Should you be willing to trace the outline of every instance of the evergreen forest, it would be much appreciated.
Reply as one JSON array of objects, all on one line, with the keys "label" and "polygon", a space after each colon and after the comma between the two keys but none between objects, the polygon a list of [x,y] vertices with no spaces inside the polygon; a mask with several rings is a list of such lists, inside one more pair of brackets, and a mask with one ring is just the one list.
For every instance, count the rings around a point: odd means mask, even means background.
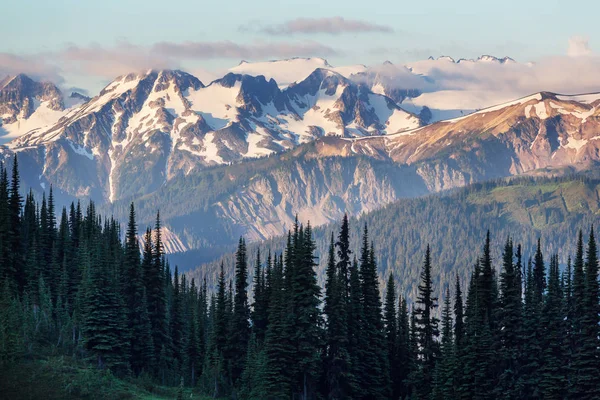
[{"label": "evergreen forest", "polygon": [[[351,241],[351,229],[347,216],[327,238],[326,251],[319,255],[311,223],[297,221],[288,233],[283,251],[257,251],[250,256],[245,240],[240,238],[233,263],[220,265],[216,286],[190,278],[170,265],[163,248],[160,213],[140,237],[133,203],[123,230],[119,221],[99,214],[93,204],[75,203],[56,211],[52,189],[39,202],[31,192],[22,198],[17,157],[11,169],[0,167],[0,398],[43,398],[31,392],[42,376],[34,373],[23,380],[21,370],[43,361],[53,369],[86,371],[87,383],[57,379],[44,398],[166,398],[286,400],[399,399],[599,399],[600,395],[598,254],[593,226],[582,226],[571,232],[577,244],[573,254],[545,253],[541,239],[532,249],[524,249],[517,237],[502,237],[502,249],[492,249],[493,230],[483,235],[469,253],[472,265],[467,285],[457,276],[441,288],[434,272],[437,261],[429,244],[421,257],[416,297],[410,299],[399,290],[404,284],[391,270],[382,286],[378,275],[382,243],[372,240],[368,224],[361,226],[359,245]],[[133,382],[144,390],[143,395],[132,391],[110,392],[122,382]],[[327,262],[322,286],[319,282],[316,268],[320,259]],[[10,384],[21,376],[22,387]]]}]

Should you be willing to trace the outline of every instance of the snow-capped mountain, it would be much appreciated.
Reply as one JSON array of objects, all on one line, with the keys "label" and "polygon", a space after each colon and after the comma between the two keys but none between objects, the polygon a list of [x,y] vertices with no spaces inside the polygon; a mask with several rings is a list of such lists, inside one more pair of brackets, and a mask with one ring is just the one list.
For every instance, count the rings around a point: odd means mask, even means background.
[{"label": "snow-capped mountain", "polygon": [[116,79],[93,98],[79,106],[61,110],[61,114],[53,124],[31,130],[11,142],[8,147],[31,158],[30,163],[37,166],[42,183],[46,180],[70,194],[114,201],[119,198],[151,192],[178,174],[188,174],[197,169],[264,156],[289,149],[322,136],[333,135],[348,137],[389,134],[416,128],[421,125],[419,118],[403,110],[387,97],[377,94],[331,70],[317,69],[305,79],[282,90],[273,79],[267,81],[264,77],[230,73],[206,86],[196,78],[184,72],[167,70],[125,75]]},{"label": "snow-capped mountain", "polygon": [[[568,96],[545,92],[539,93],[478,111],[470,115],[425,126],[414,130],[379,138],[343,139],[328,141],[327,155],[333,153],[331,146],[341,149],[339,155],[346,155],[349,148],[351,153],[392,161],[399,164],[417,166],[418,170],[430,190],[435,191],[483,180],[505,176],[525,174],[539,169],[573,168],[584,169],[600,161],[600,93],[574,96]],[[317,150],[326,146],[316,146]]]},{"label": "snow-capped mountain", "polygon": [[495,63],[500,64],[511,63],[515,63],[515,60],[507,56],[500,58],[490,55],[483,55],[475,59],[467,59],[463,58],[456,60],[449,56],[441,56],[437,58],[437,59],[431,56],[428,59],[428,61],[434,61],[438,60],[450,62],[455,63],[469,63],[467,62],[475,63],[479,62],[480,63]]},{"label": "snow-capped mountain", "polygon": [[267,79],[274,79],[280,88],[284,88],[293,83],[297,83],[305,79],[317,69],[323,69],[330,70],[348,78],[355,74],[366,71],[367,67],[364,65],[354,65],[338,67],[334,67],[328,63],[325,59],[317,57],[311,58],[295,58],[262,62],[253,62],[243,61],[238,65],[228,70],[234,73],[255,76],[263,76]]},{"label": "snow-capped mountain", "polygon": [[82,102],[82,99],[70,97],[64,100],[62,93],[52,82],[37,82],[22,74],[15,76],[7,77],[0,81],[0,140],[6,142],[33,130],[37,130],[55,123],[66,113],[66,109]]},{"label": "snow-capped mountain", "polygon": [[[184,180],[170,182],[156,192],[142,199],[142,204],[163,204],[161,211],[170,216],[170,229],[188,249],[200,243],[217,243],[221,240],[232,240],[242,234],[251,240],[259,240],[282,234],[293,224],[296,214],[316,225],[338,220],[345,213],[355,215],[374,210],[399,199],[458,187],[477,182],[517,175],[573,173],[578,170],[596,169],[600,162],[600,94],[565,96],[543,92],[485,109],[464,117],[437,123],[397,134],[356,138],[332,136],[325,136],[286,153],[266,159],[246,161],[242,168],[223,166],[213,171],[202,171]],[[219,184],[217,192],[206,190],[206,182]],[[115,203],[126,213],[125,201]],[[147,207],[150,221],[155,208]],[[169,197],[168,207],[160,200]]]}]

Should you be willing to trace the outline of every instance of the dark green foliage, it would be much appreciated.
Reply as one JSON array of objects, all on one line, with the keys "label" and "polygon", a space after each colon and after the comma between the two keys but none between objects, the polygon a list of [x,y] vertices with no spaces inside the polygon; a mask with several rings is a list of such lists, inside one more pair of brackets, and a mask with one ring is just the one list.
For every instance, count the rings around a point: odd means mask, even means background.
[{"label": "dark green foliage", "polygon": [[541,393],[544,399],[564,399],[567,392],[567,369],[565,365],[568,333],[566,328],[567,324],[564,317],[566,310],[566,305],[560,282],[560,274],[559,269],[558,256],[555,255],[551,257],[547,286],[547,290],[544,301],[541,320],[543,331],[543,347],[541,377],[540,385],[541,387]]},{"label": "dark green foliage", "polygon": [[456,385],[455,380],[457,365],[453,333],[453,326],[451,300],[449,288],[447,288],[445,296],[444,304],[441,321],[442,327],[442,338],[440,346],[440,359],[436,364],[434,379],[434,387],[432,396],[434,399],[451,400],[456,398]]},{"label": "dark green foliage", "polygon": [[425,258],[421,275],[421,283],[418,288],[418,292],[416,312],[416,325],[418,336],[419,349],[418,378],[415,382],[417,394],[418,398],[424,399],[430,397],[433,387],[433,383],[435,366],[439,353],[439,346],[436,339],[439,335],[438,320],[434,315],[434,311],[437,306],[437,299],[433,295],[433,288],[431,270],[432,269],[430,249],[428,245],[425,255]]},{"label": "dark green foliage", "polygon": [[294,249],[295,260],[291,298],[294,319],[292,329],[292,340],[295,345],[294,358],[298,370],[295,384],[298,395],[304,400],[315,399],[317,395],[316,389],[320,371],[319,367],[322,332],[322,323],[320,311],[320,288],[317,283],[315,268],[315,246],[312,236],[312,230],[309,223],[304,230],[302,226],[294,242]]},{"label": "dark green foliage", "polygon": [[521,349],[520,332],[522,321],[521,281],[519,272],[521,260],[520,245],[517,249],[517,264],[514,263],[513,243],[511,238],[507,238],[502,258],[503,264],[500,276],[500,294],[499,331],[501,371],[498,389],[499,396],[513,398],[517,396],[516,387]]},{"label": "dark green foliage", "polygon": [[398,320],[396,310],[396,297],[395,282],[393,277],[390,273],[386,288],[386,293],[384,307],[384,318],[389,372],[392,385],[392,390],[396,389],[397,391],[399,373],[396,369],[400,367],[399,352],[398,346],[399,344]]},{"label": "dark green foliage", "polygon": [[[345,398],[351,393],[350,362],[350,356],[348,350],[349,341],[348,318],[349,305],[345,296],[346,289],[344,283],[345,279],[344,274],[339,272],[336,257],[334,239],[332,232],[328,255],[327,278],[325,285],[324,314],[326,318],[326,350],[325,365],[326,375],[325,382],[326,392],[329,399],[340,399]],[[346,258],[345,252],[342,258]]]},{"label": "dark green foliage", "polygon": [[244,239],[240,238],[238,249],[236,254],[235,277],[235,292],[233,300],[233,313],[231,319],[231,327],[229,333],[230,370],[232,382],[236,384],[243,371],[250,334],[250,324],[249,326],[250,311],[247,294],[248,276],[246,246]]},{"label": "dark green foliage", "polygon": [[351,226],[345,217],[336,241],[332,235],[329,243],[323,308],[317,274],[317,245],[311,225],[296,224],[288,236],[284,254],[268,254],[265,267],[257,253],[253,276],[253,308],[248,307],[248,252],[244,239],[240,239],[235,266],[235,281],[229,281],[222,263],[215,294],[204,279],[199,287],[175,266],[172,273],[164,254],[159,215],[152,231],[147,229],[140,246],[135,209],[131,204],[123,242],[119,225],[113,218],[101,218],[91,202],[83,215],[79,203],[63,209],[57,226],[53,192],[38,205],[30,192],[23,205],[18,193],[18,170],[10,185],[5,168],[0,166],[0,367],[7,371],[25,360],[47,355],[68,357],[106,374],[170,385],[172,395],[181,398],[189,387],[215,398],[231,396],[238,399],[486,399],[490,398],[591,399],[599,398],[598,327],[598,261],[595,234],[591,229],[585,254],[581,232],[572,265],[570,259],[561,277],[559,256],[551,255],[547,272],[540,240],[524,275],[522,246],[506,238],[501,260],[495,261],[491,234],[486,234],[482,254],[476,258],[464,304],[460,277],[457,273],[453,294],[446,284],[441,313],[437,312],[437,258],[428,246],[415,301],[396,292],[407,284],[390,273],[382,305],[376,250],[365,226],[359,260],[352,258]]},{"label": "dark green foliage", "polygon": [[593,227],[590,232],[586,255],[583,286],[581,280],[582,253],[579,244],[575,262],[574,293],[574,300],[576,309],[580,310],[574,318],[576,324],[575,331],[575,344],[572,367],[573,381],[571,393],[572,398],[589,399],[600,397],[600,375],[598,359],[598,332],[599,312],[598,299],[599,294],[598,283],[598,263],[597,248]]}]

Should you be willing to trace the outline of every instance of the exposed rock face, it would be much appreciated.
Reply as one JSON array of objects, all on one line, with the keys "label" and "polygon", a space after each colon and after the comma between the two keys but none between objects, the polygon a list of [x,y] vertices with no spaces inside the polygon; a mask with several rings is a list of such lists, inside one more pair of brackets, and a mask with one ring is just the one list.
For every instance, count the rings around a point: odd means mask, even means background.
[{"label": "exposed rock face", "polygon": [[45,126],[55,123],[64,113],[65,107],[62,94],[56,86],[49,82],[37,82],[22,73],[16,76],[10,76],[0,81],[0,140],[8,141],[32,130],[40,129]]},{"label": "exposed rock face", "polygon": [[369,159],[356,157],[344,159],[334,158],[309,158],[301,157],[276,169],[256,176],[248,184],[215,203],[214,208],[218,218],[231,221],[232,226],[236,226],[251,240],[265,239],[280,234],[293,226],[296,212],[301,220],[310,222],[316,226],[339,220],[345,212],[356,215],[377,209],[400,198],[417,196],[427,192],[425,185],[412,168],[395,166]]},{"label": "exposed rock face", "polygon": [[64,109],[61,92],[54,84],[47,82],[36,82],[23,74],[12,77],[8,77],[0,82],[0,112],[2,116],[3,123],[9,124],[15,122],[18,116],[24,119],[29,118],[35,109],[34,100],[48,103],[47,107],[52,110],[61,111]]},{"label": "exposed rock face", "polygon": [[536,169],[583,165],[600,161],[600,95],[564,96],[548,93],[539,93],[516,101],[482,110],[468,116],[426,126],[409,132],[378,138],[368,138],[351,141],[340,139],[340,155],[346,151],[346,147],[350,142],[353,153],[390,160],[396,163],[416,166],[432,191],[440,190],[492,178],[526,173]]},{"label": "exposed rock face", "polygon": [[532,173],[541,169],[586,168],[600,160],[600,95],[570,96],[540,93],[463,117],[422,127],[420,118],[401,109],[391,98],[326,68],[318,68],[303,80],[281,89],[275,81],[263,77],[230,73],[206,86],[192,75],[179,71],[151,71],[119,77],[93,98],[74,96],[81,104],[66,108],[57,88],[49,84],[39,84],[22,75],[0,83],[0,112],[4,124],[0,129],[28,126],[40,115],[53,117],[56,121],[29,129],[1,151],[0,158],[5,159],[17,151],[24,169],[23,178],[30,187],[41,190],[51,184],[64,195],[89,198],[114,207],[116,215],[132,199],[141,204],[141,214],[147,223],[158,207],[162,209],[173,243],[172,250],[219,244],[242,233],[255,240],[279,234],[289,227],[296,214],[316,225],[339,219],[345,211],[355,215],[372,210],[401,198],[439,191],[493,178]]},{"label": "exposed rock face", "polygon": [[[305,80],[282,91],[274,80],[230,73],[206,86],[196,78],[184,72],[167,70],[125,75],[118,78],[102,90],[99,95],[65,112],[57,122],[47,127],[35,129],[11,142],[9,148],[27,153],[36,163],[40,176],[71,195],[86,195],[100,201],[110,201],[144,195],[152,192],[179,174],[186,175],[205,168],[263,156],[283,151],[325,135],[336,135],[348,137],[394,133],[420,126],[419,118],[402,110],[389,98],[372,93],[332,71],[318,69]],[[48,97],[48,90],[39,92]],[[26,85],[36,85],[29,79]]]}]

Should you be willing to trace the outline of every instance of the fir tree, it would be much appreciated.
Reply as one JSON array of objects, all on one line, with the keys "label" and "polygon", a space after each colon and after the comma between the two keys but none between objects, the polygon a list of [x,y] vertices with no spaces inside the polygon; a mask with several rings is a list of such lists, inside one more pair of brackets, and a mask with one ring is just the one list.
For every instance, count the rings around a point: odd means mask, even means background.
[{"label": "fir tree", "polygon": [[566,370],[564,363],[566,359],[565,352],[567,345],[567,332],[564,314],[566,308],[563,301],[563,295],[560,280],[558,254],[551,258],[547,287],[547,292],[545,296],[541,320],[543,331],[543,348],[540,387],[541,392],[544,399],[564,399],[568,385]]},{"label": "fir tree", "polygon": [[339,278],[343,277],[338,273],[336,261],[334,238],[332,233],[329,249],[326,276],[325,291],[324,312],[326,319],[326,342],[327,352],[325,369],[326,369],[326,390],[328,399],[342,399],[347,397],[350,392],[348,377],[350,367],[350,363],[348,349],[348,336],[346,306],[344,301],[342,292],[344,288]]},{"label": "fir tree", "polygon": [[294,305],[293,341],[296,345],[295,360],[298,366],[297,386],[301,400],[316,399],[316,389],[318,378],[320,354],[319,354],[321,334],[320,295],[320,288],[317,283],[315,256],[315,244],[312,237],[312,230],[309,223],[298,237],[298,243],[296,247],[296,265],[294,269],[294,280],[292,284],[292,301]]},{"label": "fir tree", "polygon": [[[579,334],[573,362],[574,378],[574,386],[570,394],[575,398],[582,399],[598,398],[600,394],[600,374],[598,360],[598,335],[599,311],[598,298],[599,294],[598,283],[598,266],[597,249],[593,227],[590,232],[586,255],[585,270],[585,278],[583,288],[583,293],[578,292],[581,291],[579,277],[577,284],[577,296],[576,301],[581,313],[578,323]],[[576,272],[579,276],[581,257],[578,250],[576,258]]]},{"label": "fir tree", "polygon": [[244,366],[250,333],[250,326],[249,324],[250,312],[247,293],[248,277],[246,247],[245,241],[240,238],[236,255],[235,276],[235,292],[233,302],[233,313],[231,322],[230,341],[229,351],[231,352],[232,356],[230,360],[231,364],[231,375],[232,381],[234,385],[241,376]]}]

